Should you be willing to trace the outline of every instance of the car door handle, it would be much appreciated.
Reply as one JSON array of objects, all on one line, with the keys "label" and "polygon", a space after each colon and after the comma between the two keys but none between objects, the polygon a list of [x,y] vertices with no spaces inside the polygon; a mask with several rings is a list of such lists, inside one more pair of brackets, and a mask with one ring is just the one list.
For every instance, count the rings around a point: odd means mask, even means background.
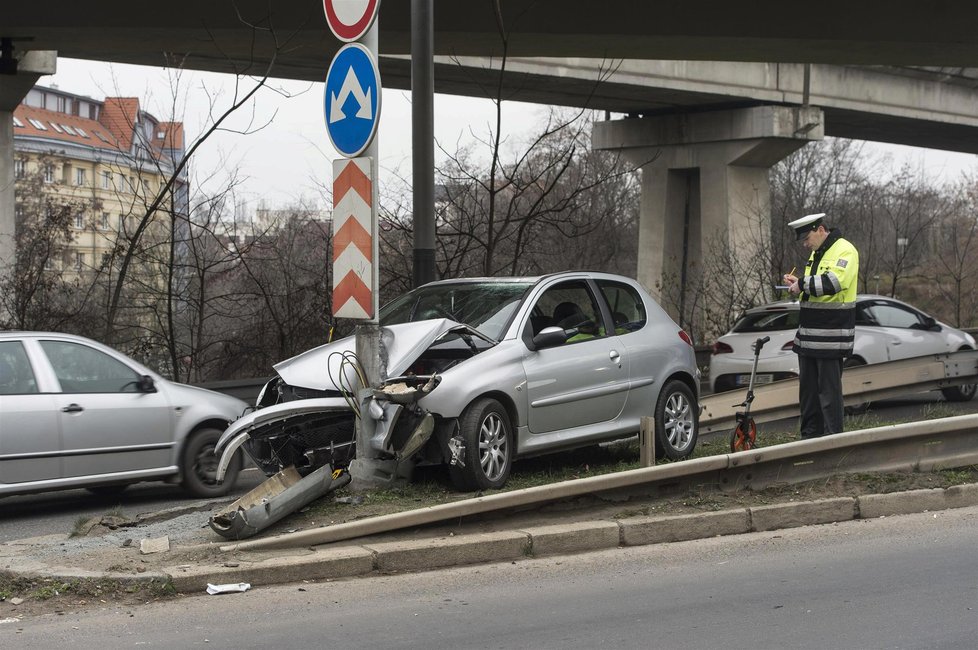
[{"label": "car door handle", "polygon": [[620,358],[620,354],[615,350],[611,350],[609,354],[609,358],[614,361],[616,361]]},{"label": "car door handle", "polygon": [[85,409],[76,403],[71,404],[62,408],[62,412],[66,413],[70,413],[81,412]]}]

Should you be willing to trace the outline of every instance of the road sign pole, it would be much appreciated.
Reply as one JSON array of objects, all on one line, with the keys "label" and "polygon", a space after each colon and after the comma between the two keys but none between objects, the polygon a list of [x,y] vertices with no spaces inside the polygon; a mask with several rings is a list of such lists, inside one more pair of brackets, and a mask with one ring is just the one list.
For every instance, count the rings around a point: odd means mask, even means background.
[{"label": "road sign pole", "polygon": [[[378,157],[379,139],[376,134],[362,155],[371,160],[372,174],[371,229],[374,262],[371,267],[373,292],[373,318],[358,322],[356,330],[356,353],[362,365],[369,386],[375,386],[385,379],[387,370],[382,361],[383,353],[380,335],[379,316],[379,259],[377,203],[378,199],[379,171]],[[388,484],[396,478],[398,467],[394,460],[380,459],[370,445],[362,420],[358,418],[356,436],[357,455],[351,466],[351,473],[358,485],[363,486]],[[369,49],[376,59],[378,52],[378,18],[362,38],[360,42]],[[410,470],[410,466],[404,466],[404,470]]]}]

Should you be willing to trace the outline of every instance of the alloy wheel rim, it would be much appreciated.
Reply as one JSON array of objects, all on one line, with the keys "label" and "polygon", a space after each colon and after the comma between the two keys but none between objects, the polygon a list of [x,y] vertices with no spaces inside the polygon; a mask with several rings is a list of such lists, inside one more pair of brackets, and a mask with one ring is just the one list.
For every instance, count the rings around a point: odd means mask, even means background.
[{"label": "alloy wheel rim", "polygon": [[498,414],[492,413],[485,417],[480,428],[479,446],[480,464],[485,477],[491,481],[497,481],[502,475],[508,459],[508,440],[502,420]]},{"label": "alloy wheel rim", "polygon": [[680,452],[687,449],[691,441],[694,428],[691,405],[689,401],[684,394],[677,392],[670,395],[666,402],[664,412],[664,425],[668,442],[673,449]]}]

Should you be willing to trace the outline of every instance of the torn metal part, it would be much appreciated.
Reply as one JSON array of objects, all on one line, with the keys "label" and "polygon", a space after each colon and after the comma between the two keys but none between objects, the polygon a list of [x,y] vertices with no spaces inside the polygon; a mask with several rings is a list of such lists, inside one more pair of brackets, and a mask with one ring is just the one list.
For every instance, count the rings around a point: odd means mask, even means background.
[{"label": "torn metal part", "polygon": [[433,415],[429,413],[425,413],[422,417],[421,421],[409,437],[401,449],[395,453],[395,458],[399,461],[411,457],[416,453],[427,443],[434,431],[435,420]]},{"label": "torn metal part", "polygon": [[440,383],[441,379],[439,375],[433,374],[429,376],[411,376],[388,379],[381,387],[373,390],[373,396],[380,401],[385,399],[398,404],[413,404],[431,392]]},{"label": "torn metal part", "polygon": [[331,466],[325,465],[303,478],[295,467],[290,467],[273,476],[234,502],[210,517],[209,524],[214,531],[227,539],[244,539],[252,536],[318,498],[349,483],[351,479],[349,472],[342,470],[333,470]]},{"label": "torn metal part", "polygon": [[460,435],[456,435],[448,440],[448,446],[451,456],[449,464],[453,466],[464,467],[464,457],[465,445]]}]

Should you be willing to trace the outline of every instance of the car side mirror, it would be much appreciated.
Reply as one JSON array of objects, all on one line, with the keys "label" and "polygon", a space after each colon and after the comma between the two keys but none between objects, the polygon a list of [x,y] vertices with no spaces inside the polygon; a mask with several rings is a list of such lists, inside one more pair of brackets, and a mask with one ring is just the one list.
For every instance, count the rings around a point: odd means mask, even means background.
[{"label": "car side mirror", "polygon": [[939,332],[942,328],[936,321],[933,317],[929,316],[924,316],[924,326],[927,331]]},{"label": "car side mirror", "polygon": [[155,383],[152,377],[148,375],[144,375],[139,378],[138,384],[138,388],[140,392],[147,393],[152,393],[157,392],[155,387]]},{"label": "car side mirror", "polygon": [[564,344],[568,337],[568,332],[558,327],[553,326],[544,328],[540,333],[533,337],[532,342],[536,349],[542,349]]}]

